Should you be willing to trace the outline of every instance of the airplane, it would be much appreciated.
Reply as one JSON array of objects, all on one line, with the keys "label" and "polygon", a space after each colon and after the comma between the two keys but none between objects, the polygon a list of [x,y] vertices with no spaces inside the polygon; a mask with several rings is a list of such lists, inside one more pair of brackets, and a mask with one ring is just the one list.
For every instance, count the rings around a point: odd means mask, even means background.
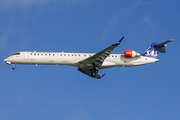
[{"label": "airplane", "polygon": [[152,43],[150,47],[143,53],[137,53],[136,51],[128,50],[125,51],[124,54],[111,54],[111,51],[117,47],[121,43],[124,38],[123,36],[122,38],[115,43],[103,50],[95,54],[96,53],[75,53],[55,52],[35,52],[37,51],[31,52],[26,52],[28,51],[22,52],[18,52],[15,54],[3,60],[9,65],[12,64],[12,68],[14,71],[15,67],[15,64],[33,64],[37,66],[38,65],[68,65],[78,67],[78,70],[83,73],[93,78],[97,78],[98,79],[103,78],[104,74],[100,76],[99,74],[98,76],[99,69],[103,69],[113,67],[135,67],[157,62],[160,60],[156,58],[159,52],[164,53],[166,53],[165,46],[167,46],[166,44],[174,40],[168,40],[164,42],[160,43]]}]

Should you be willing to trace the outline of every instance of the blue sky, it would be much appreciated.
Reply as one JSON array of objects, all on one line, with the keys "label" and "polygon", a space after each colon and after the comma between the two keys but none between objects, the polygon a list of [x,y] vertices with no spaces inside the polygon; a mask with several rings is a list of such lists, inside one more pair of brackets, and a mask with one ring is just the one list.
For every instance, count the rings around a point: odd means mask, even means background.
[{"label": "blue sky", "polygon": [[[176,0],[113,0],[110,1],[104,0],[18,0],[0,0],[0,58],[1,62],[0,77],[0,119],[5,120],[103,120],[117,120],[121,119],[126,120],[167,120],[171,119],[176,120],[180,120],[180,76],[179,72],[180,62],[179,52],[180,12],[180,1]],[[93,79],[77,71],[77,68],[68,66],[46,66],[24,65],[17,65],[16,70],[12,71],[12,66],[6,65],[3,61],[5,58],[17,52],[22,51],[77,52],[87,52],[94,53],[98,52],[119,40],[123,35],[125,37],[121,44],[111,53],[124,53],[125,50],[134,50],[138,52],[143,52],[154,42],[162,42],[169,39],[176,39],[167,45],[167,54],[159,54],[158,58],[160,61],[156,63],[139,67],[131,68],[122,68],[118,67],[102,70],[101,69],[100,74],[106,74],[102,80]]]}]

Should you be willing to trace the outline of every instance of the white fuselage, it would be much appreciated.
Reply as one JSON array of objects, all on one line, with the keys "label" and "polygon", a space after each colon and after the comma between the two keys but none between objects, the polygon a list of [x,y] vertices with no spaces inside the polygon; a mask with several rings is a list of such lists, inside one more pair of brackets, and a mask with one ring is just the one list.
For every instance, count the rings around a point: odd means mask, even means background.
[{"label": "white fuselage", "polygon": [[[83,67],[79,62],[88,58],[94,55],[94,53],[73,53],[55,52],[18,52],[18,54],[13,55],[9,57],[4,60],[7,64],[26,64],[45,65],[67,65],[79,67]],[[141,57],[129,58],[126,57],[122,54],[110,54],[104,61],[102,65],[99,69],[107,68],[112,67],[118,66],[121,67],[131,67],[140,66],[146,64],[153,63],[159,61],[159,59],[154,58],[150,57],[140,56]],[[91,64],[90,65],[86,65],[86,67],[93,67]]]}]

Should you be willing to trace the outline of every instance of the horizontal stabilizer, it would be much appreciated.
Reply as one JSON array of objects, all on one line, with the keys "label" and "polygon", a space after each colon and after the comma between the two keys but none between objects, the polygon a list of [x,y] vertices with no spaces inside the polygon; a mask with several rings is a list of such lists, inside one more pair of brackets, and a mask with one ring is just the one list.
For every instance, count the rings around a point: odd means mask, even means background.
[{"label": "horizontal stabilizer", "polygon": [[160,51],[162,53],[166,53],[166,51],[165,47],[162,47]]},{"label": "horizontal stabilizer", "polygon": [[159,52],[163,53],[167,53],[166,52],[165,46],[168,46],[166,44],[175,40],[169,40],[161,43],[159,43],[154,45],[154,47],[160,48],[160,51]]},{"label": "horizontal stabilizer", "polygon": [[173,40],[170,40],[160,43],[153,45],[155,46],[159,46],[164,45],[170,42],[175,41]]}]

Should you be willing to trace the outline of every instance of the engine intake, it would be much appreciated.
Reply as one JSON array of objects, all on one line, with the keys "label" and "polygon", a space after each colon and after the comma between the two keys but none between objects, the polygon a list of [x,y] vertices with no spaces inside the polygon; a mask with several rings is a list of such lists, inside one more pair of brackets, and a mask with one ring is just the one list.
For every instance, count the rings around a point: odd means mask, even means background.
[{"label": "engine intake", "polygon": [[126,50],[124,54],[125,54],[125,57],[133,58],[134,57],[139,57],[140,55],[140,53],[135,52],[137,51]]}]

